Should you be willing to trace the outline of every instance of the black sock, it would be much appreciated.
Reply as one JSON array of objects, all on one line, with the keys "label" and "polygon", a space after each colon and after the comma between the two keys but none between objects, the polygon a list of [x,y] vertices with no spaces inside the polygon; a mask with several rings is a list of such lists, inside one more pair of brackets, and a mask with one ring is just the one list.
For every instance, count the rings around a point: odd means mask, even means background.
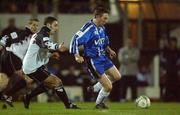
[{"label": "black sock", "polygon": [[3,93],[4,92],[0,91],[0,101],[1,99]]},{"label": "black sock", "polygon": [[26,87],[26,81],[23,79],[18,80],[12,87],[12,88],[7,89],[5,92],[2,93],[6,94],[4,95],[11,96],[18,91],[23,88]]},{"label": "black sock", "polygon": [[66,108],[69,108],[70,104],[70,102],[67,95],[65,90],[63,86],[62,85],[58,87],[57,87],[54,89],[59,98],[61,99],[64,104]]},{"label": "black sock", "polygon": [[41,85],[37,85],[39,86],[37,87],[31,91],[32,92],[28,95],[30,99],[42,93],[47,91],[44,85],[43,84],[39,84]]}]

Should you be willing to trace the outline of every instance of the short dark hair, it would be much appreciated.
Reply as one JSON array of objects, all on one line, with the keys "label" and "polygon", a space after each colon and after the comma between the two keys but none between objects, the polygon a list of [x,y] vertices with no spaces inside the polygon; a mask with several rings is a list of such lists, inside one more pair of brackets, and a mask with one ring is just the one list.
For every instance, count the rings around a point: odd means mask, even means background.
[{"label": "short dark hair", "polygon": [[54,17],[48,16],[50,17],[46,17],[44,21],[44,25],[47,25],[48,23],[51,24],[55,21],[56,21],[58,20]]},{"label": "short dark hair", "polygon": [[33,18],[29,19],[29,20],[28,24],[32,24],[33,21],[39,22],[40,21],[36,18]]},{"label": "short dark hair", "polygon": [[99,15],[101,16],[103,13],[108,13],[109,15],[109,9],[105,7],[100,5],[101,6],[97,6],[93,11],[93,12],[95,16],[95,17]]}]

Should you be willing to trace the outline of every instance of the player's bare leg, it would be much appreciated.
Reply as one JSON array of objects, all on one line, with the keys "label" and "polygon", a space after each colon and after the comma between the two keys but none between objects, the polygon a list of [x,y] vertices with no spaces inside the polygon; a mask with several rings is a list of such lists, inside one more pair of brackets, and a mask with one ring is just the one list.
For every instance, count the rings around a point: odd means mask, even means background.
[{"label": "player's bare leg", "polygon": [[7,75],[3,73],[0,73],[0,99],[4,102],[2,108],[4,108],[2,109],[7,108],[6,104],[10,105],[12,108],[13,106],[11,103],[12,100],[9,98],[4,96],[3,91],[8,87],[10,79],[9,81],[9,79]]},{"label": "player's bare leg", "polygon": [[67,109],[79,109],[79,107],[78,107],[74,104],[70,102],[67,95],[62,83],[61,78],[60,80],[57,76],[53,75],[50,75],[49,77],[44,80],[41,84],[29,94],[24,96],[24,104],[25,108],[29,108],[30,99],[35,96],[37,96],[37,95],[46,91],[49,89],[53,89],[56,93],[58,96],[62,101]]},{"label": "player's bare leg", "polygon": [[24,76],[23,72],[21,71],[23,70],[18,70],[20,71],[16,71],[12,76],[17,78],[17,82],[14,84],[13,85],[11,88],[7,88],[3,93],[5,95],[9,97],[11,96],[18,91],[23,88],[27,86],[27,83],[29,85],[34,81],[27,76]]},{"label": "player's bare leg", "polygon": [[[109,80],[113,83],[117,81],[121,78],[121,75],[118,70],[115,66],[113,66],[107,70],[106,71],[105,73],[108,75]],[[98,82],[92,87],[93,86],[88,87],[88,90],[91,92],[99,92],[101,90],[102,86],[103,85],[99,82]]]},{"label": "player's bare leg", "polygon": [[[30,86],[33,80],[26,76],[25,77],[22,71],[23,70],[17,70],[19,71],[15,71],[15,72],[11,77],[10,83],[9,81],[8,83],[8,87],[7,85],[6,89],[3,90],[2,94],[2,98],[4,101],[5,102],[12,107],[13,107],[12,100],[12,95],[19,91],[21,89],[27,86],[27,85]],[[13,79],[13,83],[15,78],[17,80],[13,85],[12,81]]]},{"label": "player's bare leg", "polygon": [[113,66],[107,70],[106,71],[105,73],[109,76],[108,77],[111,81],[113,83],[119,80],[120,80],[121,76],[120,72],[118,70],[115,66]]},{"label": "player's bare leg", "polygon": [[6,74],[2,73],[0,73],[0,94],[3,94],[1,92],[7,87],[9,80],[9,79]]},{"label": "player's bare leg", "polygon": [[2,73],[0,73],[0,98],[1,100],[3,90],[7,87],[9,80],[9,79],[6,74]]},{"label": "player's bare leg", "polygon": [[108,108],[104,103],[105,100],[109,95],[112,89],[112,84],[110,80],[108,78],[106,74],[104,74],[98,79],[99,83],[103,86],[102,87],[100,91],[96,100],[96,109],[108,109]]}]

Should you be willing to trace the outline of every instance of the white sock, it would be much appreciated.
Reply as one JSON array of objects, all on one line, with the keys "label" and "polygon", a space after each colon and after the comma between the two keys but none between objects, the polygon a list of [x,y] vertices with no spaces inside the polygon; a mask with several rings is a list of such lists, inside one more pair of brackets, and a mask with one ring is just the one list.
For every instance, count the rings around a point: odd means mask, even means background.
[{"label": "white sock", "polygon": [[96,100],[96,104],[100,104],[100,103],[104,102],[105,99],[109,96],[110,92],[108,92],[104,91],[104,89],[103,87],[100,91]]},{"label": "white sock", "polygon": [[94,88],[94,92],[99,92],[102,88],[102,86],[100,82],[98,82],[92,87]]},{"label": "white sock", "polygon": [[[100,82],[98,82],[92,87],[94,88],[94,92],[99,92],[102,88],[102,86]],[[108,78],[111,82],[112,83],[114,82],[112,80]]]}]

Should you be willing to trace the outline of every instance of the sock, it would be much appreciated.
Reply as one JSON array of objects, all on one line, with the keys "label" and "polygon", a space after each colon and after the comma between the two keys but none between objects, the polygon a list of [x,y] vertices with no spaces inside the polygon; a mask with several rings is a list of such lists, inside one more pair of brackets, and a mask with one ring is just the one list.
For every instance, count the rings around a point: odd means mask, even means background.
[{"label": "sock", "polygon": [[46,87],[42,84],[44,83],[41,84],[37,86],[39,87],[37,87],[31,91],[32,92],[28,95],[30,99],[42,93],[47,91]]},{"label": "sock", "polygon": [[67,95],[65,90],[63,86],[61,85],[59,86],[54,89],[59,98],[61,99],[64,104],[66,108],[69,108],[70,104],[70,102]]},{"label": "sock", "polygon": [[[100,82],[98,82],[92,87],[94,88],[94,92],[99,92],[102,88],[102,86]],[[109,76],[108,78],[111,82],[112,84],[114,82]]]},{"label": "sock", "polygon": [[92,87],[94,88],[94,92],[99,92],[102,88],[102,86],[100,82],[98,82]]},{"label": "sock", "polygon": [[26,87],[26,81],[23,79],[21,79],[17,81],[12,87],[13,88],[7,89],[4,93],[5,95],[10,96],[11,96],[18,91],[23,88]]},{"label": "sock", "polygon": [[104,89],[103,87],[100,91],[96,100],[96,105],[99,104],[103,103],[108,96],[109,96],[110,92],[108,92],[104,91]]},{"label": "sock", "polygon": [[1,99],[3,93],[4,92],[0,91],[0,101]]}]

